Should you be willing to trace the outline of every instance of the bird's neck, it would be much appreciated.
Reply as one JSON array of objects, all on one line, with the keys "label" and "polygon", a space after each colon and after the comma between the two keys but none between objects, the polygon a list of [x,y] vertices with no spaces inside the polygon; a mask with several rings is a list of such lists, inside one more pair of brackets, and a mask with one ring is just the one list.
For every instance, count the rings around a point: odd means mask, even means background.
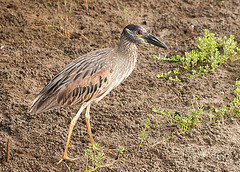
[{"label": "bird's neck", "polygon": [[118,78],[117,82],[119,82],[115,85],[117,85],[128,77],[133,70],[135,66],[137,59],[137,48],[135,44],[131,41],[127,39],[124,35],[122,35],[120,41],[118,48],[116,50],[117,56],[120,58],[116,58],[117,62],[116,64],[117,66],[115,71],[116,77],[117,78]]},{"label": "bird's neck", "polygon": [[122,35],[120,41],[119,45],[117,49],[117,53],[119,53],[126,56],[126,57],[131,56],[135,56],[137,53],[137,48],[135,44],[136,43],[134,43],[129,40],[128,39],[128,38]]}]

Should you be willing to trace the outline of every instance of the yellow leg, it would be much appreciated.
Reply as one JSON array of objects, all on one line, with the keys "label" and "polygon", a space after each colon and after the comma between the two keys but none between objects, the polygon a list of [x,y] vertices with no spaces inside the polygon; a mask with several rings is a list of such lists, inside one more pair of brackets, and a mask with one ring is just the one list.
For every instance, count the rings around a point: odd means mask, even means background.
[{"label": "yellow leg", "polygon": [[[77,121],[77,120],[79,117],[84,108],[88,105],[86,104],[83,104],[76,115],[72,120],[70,124],[69,129],[67,141],[64,153],[61,159],[57,164],[58,165],[64,160],[69,160],[67,161],[74,162],[72,161],[79,159],[77,158],[73,158],[75,159],[70,158],[67,156],[69,144],[70,142],[70,138],[72,134],[73,129]],[[90,109],[90,105],[87,106],[89,106]]]},{"label": "yellow leg", "polygon": [[90,107],[90,103],[87,107],[85,115],[85,119],[87,127],[88,132],[90,139],[90,141],[93,147],[94,147],[94,142],[91,131],[90,120],[90,113],[89,115]]}]

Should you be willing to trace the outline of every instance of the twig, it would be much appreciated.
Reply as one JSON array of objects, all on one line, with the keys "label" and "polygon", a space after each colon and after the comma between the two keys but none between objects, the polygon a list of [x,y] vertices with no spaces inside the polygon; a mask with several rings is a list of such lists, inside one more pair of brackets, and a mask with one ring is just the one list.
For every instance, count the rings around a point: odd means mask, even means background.
[{"label": "twig", "polygon": [[10,149],[10,139],[8,137],[7,146],[7,162],[9,162],[10,158],[10,153],[9,155]]},{"label": "twig", "polygon": [[100,168],[104,168],[112,166],[116,163],[125,161],[127,159],[121,158],[123,159],[119,159],[110,164],[108,164],[98,167]]},{"label": "twig", "polygon": [[163,140],[159,142],[158,142],[151,146],[152,147],[158,146],[157,145],[162,143],[170,139],[171,138],[168,138]]},{"label": "twig", "polygon": [[86,4],[86,9],[88,12],[88,4],[87,0],[85,0]]}]

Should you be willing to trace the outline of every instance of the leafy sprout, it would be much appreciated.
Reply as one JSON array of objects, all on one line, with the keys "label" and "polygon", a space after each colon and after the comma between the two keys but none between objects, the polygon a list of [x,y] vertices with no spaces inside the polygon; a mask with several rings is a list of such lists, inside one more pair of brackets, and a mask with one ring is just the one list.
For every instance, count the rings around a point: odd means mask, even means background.
[{"label": "leafy sprout", "polygon": [[150,120],[148,119],[146,119],[145,123],[144,128],[141,132],[140,137],[140,143],[138,149],[140,150],[142,144],[145,139],[147,138],[148,134],[145,133],[148,128],[149,128]]},{"label": "leafy sprout", "polygon": [[[182,78],[186,77],[190,78],[196,75],[205,74],[206,74],[210,71],[211,71],[220,66],[224,63],[229,59],[232,61],[238,59],[239,59],[240,50],[237,46],[237,42],[235,40],[234,42],[234,37],[232,34],[228,39],[226,36],[223,38],[217,38],[212,32],[210,35],[209,30],[207,30],[206,28],[204,37],[200,38],[196,41],[197,46],[197,50],[193,50],[189,52],[185,52],[184,56],[176,55],[171,57],[171,58],[156,56],[154,56],[155,59],[179,62],[181,63],[180,68],[184,70],[188,70],[191,69],[191,72],[186,74],[180,78]],[[172,70],[174,71],[170,71],[166,73],[156,75],[157,78],[168,77],[168,79],[172,81],[175,80],[180,81],[182,80],[177,79],[177,74],[179,74],[179,70],[180,69],[176,68]],[[220,49],[223,49],[223,53],[220,53]],[[171,75],[176,75],[174,76],[169,76]]]},{"label": "leafy sprout", "polygon": [[194,106],[194,104],[197,99],[197,98],[193,96],[192,108],[187,115],[182,114],[179,112],[170,113],[169,111],[165,110],[166,111],[162,110],[153,108],[152,111],[156,113],[162,114],[178,124],[177,127],[178,128],[180,133],[182,133],[186,132],[189,128],[190,127],[194,127],[197,123],[201,122],[199,120],[200,116],[204,113],[203,112],[204,107],[201,104],[197,110]]}]

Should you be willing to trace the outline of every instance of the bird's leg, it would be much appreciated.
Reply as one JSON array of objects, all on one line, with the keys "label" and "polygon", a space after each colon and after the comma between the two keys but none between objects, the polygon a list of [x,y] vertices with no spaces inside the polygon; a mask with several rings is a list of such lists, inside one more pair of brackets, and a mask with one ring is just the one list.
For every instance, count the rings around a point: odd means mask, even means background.
[{"label": "bird's leg", "polygon": [[85,119],[86,123],[89,136],[90,137],[90,141],[92,145],[93,150],[99,150],[97,151],[105,150],[100,148],[95,147],[94,141],[92,135],[90,123],[90,112],[89,114],[90,110],[90,103],[87,107],[85,115]]},{"label": "bird's leg", "polygon": [[69,129],[67,141],[64,153],[61,159],[57,164],[58,165],[64,160],[69,160],[67,161],[73,162],[73,161],[78,159],[79,158],[72,159],[67,156],[68,149],[70,141],[71,133],[72,135],[73,128],[75,125],[77,121],[77,120],[79,117],[81,113],[86,106],[86,104],[83,104],[75,116],[72,120],[70,124]]},{"label": "bird's leg", "polygon": [[90,142],[91,142],[93,149],[95,147],[94,142],[91,131],[90,120],[90,113],[89,115],[90,107],[90,103],[87,107],[85,115],[85,119],[87,127],[88,133],[90,138]]}]

